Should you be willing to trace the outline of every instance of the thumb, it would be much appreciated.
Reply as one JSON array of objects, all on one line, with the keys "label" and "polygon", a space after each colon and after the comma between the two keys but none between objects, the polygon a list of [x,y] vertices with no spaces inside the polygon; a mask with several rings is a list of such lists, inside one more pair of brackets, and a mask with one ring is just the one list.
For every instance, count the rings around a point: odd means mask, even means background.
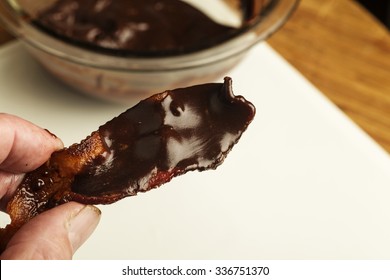
[{"label": "thumb", "polygon": [[80,204],[75,202],[69,202],[42,213],[34,218],[20,229],[9,242],[7,248],[1,256],[2,259],[71,259],[76,250],[81,246],[92,233],[99,222],[101,213],[99,209],[93,206]]}]

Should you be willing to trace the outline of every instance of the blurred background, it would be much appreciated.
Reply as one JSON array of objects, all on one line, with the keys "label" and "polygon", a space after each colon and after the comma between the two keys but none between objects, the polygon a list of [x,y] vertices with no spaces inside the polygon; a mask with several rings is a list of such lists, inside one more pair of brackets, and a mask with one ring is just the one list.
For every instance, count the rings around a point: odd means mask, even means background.
[{"label": "blurred background", "polygon": [[[372,137],[390,154],[390,80],[388,79],[390,71],[390,38],[389,34],[390,26],[390,0],[301,0],[299,7],[281,30],[267,40],[268,44],[280,54],[343,111]],[[0,46],[12,40],[12,36],[0,26]]]},{"label": "blurred background", "polygon": [[359,2],[382,22],[388,27],[386,28],[390,28],[390,1],[388,0],[356,0]]}]

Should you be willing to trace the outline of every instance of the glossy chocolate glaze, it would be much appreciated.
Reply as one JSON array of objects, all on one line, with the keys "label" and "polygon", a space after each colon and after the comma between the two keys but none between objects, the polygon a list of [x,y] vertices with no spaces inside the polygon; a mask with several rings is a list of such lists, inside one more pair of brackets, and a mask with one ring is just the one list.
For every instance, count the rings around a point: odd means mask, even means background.
[{"label": "glossy chocolate glaze", "polygon": [[105,124],[80,143],[53,153],[48,161],[37,169],[27,174],[7,206],[7,211],[11,218],[11,224],[0,231],[0,251],[15,232],[25,223],[38,214],[65,202],[74,201],[90,204],[109,204],[128,196],[147,191],[169,181],[174,177],[192,170],[214,169],[222,163],[228,153],[237,142],[252,120],[255,114],[255,107],[241,96],[234,96],[232,90],[232,80],[226,76],[224,83],[212,83],[166,91],[144,100]]},{"label": "glossy chocolate glaze", "polygon": [[181,53],[201,49],[218,43],[234,35],[237,29],[218,24],[200,11],[188,4],[179,0],[97,0],[85,0],[81,1],[71,0],[59,0],[46,10],[42,11],[35,21],[36,24],[55,35],[65,38],[74,42],[114,50],[124,50],[141,54]]},{"label": "glossy chocolate glaze", "polygon": [[241,97],[235,97],[232,92],[230,78],[226,78],[224,84],[207,84],[169,91],[143,101],[136,106],[99,128],[99,133],[108,151],[90,163],[76,176],[72,186],[72,191],[81,195],[99,198],[106,195],[110,196],[119,192],[125,196],[134,195],[138,192],[146,191],[168,181],[173,177],[195,169],[202,170],[214,168],[221,164],[227,153],[238,140],[245,129],[254,116],[255,108]]}]

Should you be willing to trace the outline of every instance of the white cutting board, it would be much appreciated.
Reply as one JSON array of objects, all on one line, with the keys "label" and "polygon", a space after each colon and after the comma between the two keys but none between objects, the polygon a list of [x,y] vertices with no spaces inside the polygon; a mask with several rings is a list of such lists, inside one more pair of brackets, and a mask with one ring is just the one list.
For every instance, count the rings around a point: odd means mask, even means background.
[{"label": "white cutting board", "polygon": [[[103,213],[101,222],[92,237],[76,254],[76,259],[373,259],[390,258],[390,156],[384,151],[265,43],[256,46],[240,64],[228,74],[233,80],[234,93],[243,95],[257,106],[257,114],[255,120],[222,165],[215,171],[190,173],[178,178],[156,190],[106,206],[99,206]],[[0,111],[16,114],[52,131],[68,145],[78,142],[99,126],[124,110],[123,106],[104,103],[76,93],[48,75],[24,50],[18,42],[0,48]]]}]

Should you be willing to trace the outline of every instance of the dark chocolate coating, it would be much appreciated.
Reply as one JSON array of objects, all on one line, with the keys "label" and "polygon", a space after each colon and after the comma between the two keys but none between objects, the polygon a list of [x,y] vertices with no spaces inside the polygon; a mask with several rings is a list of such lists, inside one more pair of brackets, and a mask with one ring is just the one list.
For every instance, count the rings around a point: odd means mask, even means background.
[{"label": "dark chocolate coating", "polygon": [[228,153],[237,142],[255,115],[255,107],[241,96],[234,96],[232,90],[232,80],[227,77],[223,83],[212,83],[171,90],[150,97],[103,125],[80,143],[53,153],[48,161],[37,169],[27,174],[8,204],[7,209],[12,222],[4,229],[0,229],[0,251],[5,248],[8,241],[19,228],[33,217],[60,204],[70,201],[75,201],[87,204],[109,204],[129,196],[155,188],[177,176],[192,170],[214,169],[222,163]]},{"label": "dark chocolate coating", "polygon": [[145,191],[157,186],[173,177],[191,170],[203,170],[217,167],[223,160],[227,153],[238,140],[242,133],[254,116],[254,107],[241,97],[235,97],[232,92],[230,79],[226,77],[225,84],[206,84],[165,92],[156,98],[150,98],[141,102],[136,106],[99,128],[100,137],[104,140],[107,152],[90,163],[76,176],[72,186],[72,191],[85,196],[98,197],[120,192],[125,196],[135,194],[140,191]]},{"label": "dark chocolate coating", "polygon": [[239,30],[216,23],[203,13],[192,6],[180,0],[87,0],[80,1],[72,0],[59,0],[47,9],[41,12],[35,20],[36,24],[55,35],[80,44],[114,50],[123,50],[140,55],[189,52],[207,47],[218,43],[234,35]]}]

